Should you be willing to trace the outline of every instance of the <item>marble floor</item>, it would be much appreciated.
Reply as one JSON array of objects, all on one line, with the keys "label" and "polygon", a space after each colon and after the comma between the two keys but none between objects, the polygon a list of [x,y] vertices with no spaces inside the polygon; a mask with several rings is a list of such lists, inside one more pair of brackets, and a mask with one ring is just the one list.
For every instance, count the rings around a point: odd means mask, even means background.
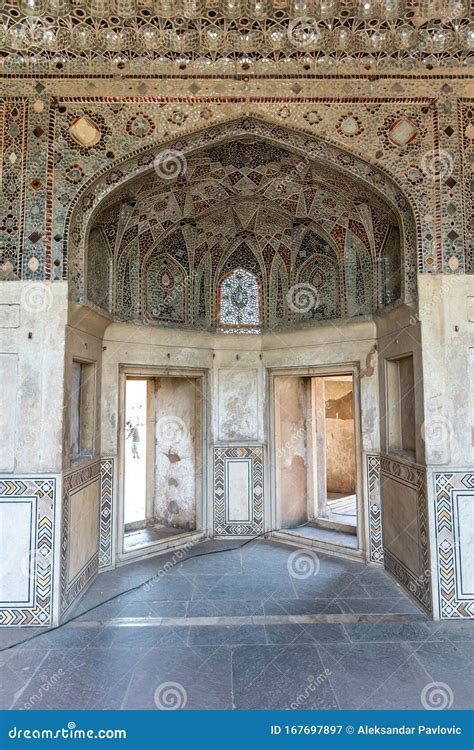
[{"label": "marble floor", "polygon": [[[23,628],[0,628],[0,708],[9,709],[274,709],[419,709],[442,697],[446,708],[467,709],[473,705],[472,662],[474,651],[474,622],[436,624],[422,614],[383,570],[269,541],[254,541],[245,546],[216,554],[205,554],[230,547],[226,542],[202,542],[188,552],[190,559],[178,561],[172,553],[134,563],[100,575],[69,617],[77,618],[68,625],[52,631]],[[8,647],[39,633],[36,637],[13,648]]]}]

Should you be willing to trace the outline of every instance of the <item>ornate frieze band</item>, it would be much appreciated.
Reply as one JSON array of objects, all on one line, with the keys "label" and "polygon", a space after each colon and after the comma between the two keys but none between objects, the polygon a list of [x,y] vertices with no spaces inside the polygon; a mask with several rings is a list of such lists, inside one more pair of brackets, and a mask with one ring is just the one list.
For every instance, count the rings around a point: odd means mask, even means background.
[{"label": "ornate frieze band", "polygon": [[468,540],[461,548],[460,528],[467,529],[472,522],[472,507],[474,503],[474,472],[455,471],[455,472],[434,473],[436,551],[438,571],[438,593],[440,617],[444,619],[474,618],[474,590],[467,580],[473,565],[473,552]]},{"label": "ornate frieze band", "polygon": [[23,573],[27,573],[29,580],[29,592],[28,603],[0,602],[0,626],[29,626],[48,625],[52,623],[53,600],[54,523],[56,499],[56,479],[49,477],[0,477],[0,503],[17,504],[25,504],[29,507],[31,524],[29,536],[29,550],[26,556],[19,564]]},{"label": "ornate frieze band", "polygon": [[381,477],[386,477],[412,488],[416,493],[417,509],[418,543],[421,560],[421,572],[414,572],[403,562],[399,559],[385,546],[384,551],[384,566],[411,594],[427,612],[431,613],[432,608],[431,589],[431,573],[428,526],[427,494],[426,489],[426,471],[412,464],[403,463],[387,456],[381,456]]},{"label": "ornate frieze band", "polygon": [[[214,535],[219,536],[255,536],[263,533],[263,503],[264,491],[263,458],[263,446],[256,446],[242,447],[214,447]],[[229,490],[229,469],[231,465],[234,470],[242,472],[241,478],[247,481],[247,506],[244,513],[242,508],[239,517],[231,507],[231,502]]]}]

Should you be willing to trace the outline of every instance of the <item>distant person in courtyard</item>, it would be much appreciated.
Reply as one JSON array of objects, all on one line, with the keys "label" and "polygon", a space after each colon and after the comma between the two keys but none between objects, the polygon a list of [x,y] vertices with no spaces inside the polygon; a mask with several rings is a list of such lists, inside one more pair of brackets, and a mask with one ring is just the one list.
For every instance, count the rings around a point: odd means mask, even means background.
[{"label": "distant person in courtyard", "polygon": [[140,435],[139,430],[137,425],[133,426],[131,421],[127,421],[127,426],[129,430],[128,434],[125,439],[132,438],[132,454],[133,458],[139,459],[140,458],[138,449],[138,445],[140,441]]}]

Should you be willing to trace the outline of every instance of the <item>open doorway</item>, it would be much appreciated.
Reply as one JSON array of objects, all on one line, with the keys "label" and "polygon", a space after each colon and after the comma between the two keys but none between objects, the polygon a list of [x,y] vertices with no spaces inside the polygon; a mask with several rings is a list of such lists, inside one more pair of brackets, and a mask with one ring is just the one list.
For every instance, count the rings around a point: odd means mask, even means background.
[{"label": "open doorway", "polygon": [[125,407],[123,417],[123,478],[122,549],[125,554],[195,531],[199,528],[201,496],[202,413],[201,378],[180,376],[150,376],[126,375],[125,380]]},{"label": "open doorway", "polygon": [[276,498],[277,512],[277,528],[306,539],[358,550],[356,431],[354,382],[352,373],[315,375],[278,375],[274,377]]}]

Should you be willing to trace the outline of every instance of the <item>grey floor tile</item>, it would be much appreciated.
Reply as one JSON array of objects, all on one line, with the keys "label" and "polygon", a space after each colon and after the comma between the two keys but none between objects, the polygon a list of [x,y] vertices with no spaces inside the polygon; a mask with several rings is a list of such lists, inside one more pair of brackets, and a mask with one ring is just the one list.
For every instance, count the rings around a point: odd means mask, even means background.
[{"label": "grey floor tile", "polygon": [[277,599],[265,601],[263,605],[266,615],[295,615],[318,614],[338,614],[343,612],[339,600],[333,599]]},{"label": "grey floor tile", "polygon": [[474,702],[473,668],[474,660],[474,644],[466,642],[453,643],[444,641],[436,642],[431,641],[416,645],[414,653],[415,657],[430,677],[426,684],[441,682],[443,686],[447,685],[449,689],[443,688],[450,700],[452,695],[452,704],[448,707],[461,710],[472,709]]},{"label": "grey floor tile", "polygon": [[422,708],[421,701],[421,692],[426,684],[428,675],[410,651],[402,643],[356,643],[319,646],[324,665],[330,672],[329,679],[341,709],[356,709],[379,710],[388,709],[413,710]]},{"label": "grey floor tile", "polygon": [[[100,696],[133,668],[137,659],[136,653],[128,649],[115,649],[89,648],[77,650],[73,649],[51,651],[16,702],[13,708],[20,708],[25,701],[34,702],[36,710],[69,709],[93,709]],[[46,691],[41,688],[47,678],[51,682],[53,674],[60,676]]]},{"label": "grey floor tile", "polygon": [[228,646],[244,644],[266,644],[265,628],[262,626],[244,625],[234,626],[216,626],[195,626],[190,629],[189,642],[191,646],[198,645],[224,645]]},{"label": "grey floor tile", "polygon": [[296,624],[266,625],[265,627],[269,643],[284,644],[294,644],[336,642],[348,641],[349,640],[344,628],[341,624],[326,623],[315,623],[302,625]]},{"label": "grey floor tile", "polygon": [[134,670],[122,705],[124,709],[158,710],[162,707],[179,706],[185,710],[227,710],[232,708],[231,657],[231,649],[225,647],[213,648],[201,648],[167,649],[165,654],[161,649],[152,649],[141,662],[137,664]]},{"label": "grey floor tile", "polygon": [[[219,581],[207,592],[206,597],[209,600],[220,599],[228,599],[267,600],[271,598],[291,598],[294,594],[294,590],[289,582],[281,581],[277,576],[272,580],[262,580],[259,576],[253,575],[244,574],[236,576],[225,576]],[[192,598],[199,598],[195,596]]]},{"label": "grey floor tile", "polygon": [[433,632],[432,639],[441,640],[447,639],[453,642],[464,641],[474,641],[474,620],[468,620],[470,621],[458,622],[430,622],[429,626]]},{"label": "grey floor tile", "polygon": [[421,613],[420,609],[406,597],[398,595],[399,596],[381,597],[374,598],[372,597],[358,597],[360,598],[345,597],[337,600],[342,612],[346,613],[363,614],[392,614]]},{"label": "grey floor tile", "polygon": [[346,623],[345,628],[351,640],[355,642],[387,642],[426,641],[430,636],[430,630],[425,622],[379,621],[381,622],[374,622]]},{"label": "grey floor tile", "polygon": [[258,615],[262,616],[264,613],[264,604],[256,600],[231,600],[219,599],[209,600],[203,599],[201,600],[188,602],[187,616],[198,617],[237,616],[247,616]]},{"label": "grey floor tile", "polygon": [[245,710],[295,709],[320,710],[337,709],[337,701],[327,678],[317,647],[308,645],[297,645],[281,647],[270,646],[238,647],[234,649],[232,662],[233,676],[234,704],[236,709]]}]

